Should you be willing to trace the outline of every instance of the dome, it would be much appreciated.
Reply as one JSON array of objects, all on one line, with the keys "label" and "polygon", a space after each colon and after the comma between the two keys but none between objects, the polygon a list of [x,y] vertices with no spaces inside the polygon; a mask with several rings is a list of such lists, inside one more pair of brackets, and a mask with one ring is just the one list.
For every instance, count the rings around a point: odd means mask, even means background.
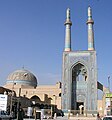
[{"label": "dome", "polygon": [[33,75],[35,74],[33,74],[27,70],[23,69],[19,70],[17,70],[10,74],[9,75],[7,79],[7,83],[11,83],[25,85],[36,87],[37,85],[37,80],[35,76]]}]

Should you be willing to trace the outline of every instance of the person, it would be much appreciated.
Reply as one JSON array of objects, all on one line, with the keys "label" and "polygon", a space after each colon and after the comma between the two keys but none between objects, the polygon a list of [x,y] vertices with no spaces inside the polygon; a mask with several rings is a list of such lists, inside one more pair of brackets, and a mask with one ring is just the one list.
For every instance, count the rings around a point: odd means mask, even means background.
[{"label": "person", "polygon": [[19,113],[18,120],[23,120],[24,115],[24,111],[21,107],[19,110]]},{"label": "person", "polygon": [[101,120],[99,113],[97,115],[97,120]]},{"label": "person", "polygon": [[58,118],[57,117],[57,114],[55,112],[54,114],[54,119]]}]

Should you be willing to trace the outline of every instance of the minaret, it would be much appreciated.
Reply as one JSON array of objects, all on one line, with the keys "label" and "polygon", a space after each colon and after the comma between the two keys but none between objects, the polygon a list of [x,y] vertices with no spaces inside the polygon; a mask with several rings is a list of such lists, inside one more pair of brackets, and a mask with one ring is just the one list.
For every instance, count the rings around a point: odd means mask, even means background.
[{"label": "minaret", "polygon": [[63,51],[71,51],[71,27],[72,23],[70,19],[70,9],[68,7],[66,14],[66,20],[64,24],[66,26],[65,35],[65,50]]},{"label": "minaret", "polygon": [[92,11],[90,5],[88,8],[88,19],[86,23],[87,23],[88,27],[88,50],[94,50],[95,49],[94,46],[94,35],[93,26],[94,22],[92,18]]}]

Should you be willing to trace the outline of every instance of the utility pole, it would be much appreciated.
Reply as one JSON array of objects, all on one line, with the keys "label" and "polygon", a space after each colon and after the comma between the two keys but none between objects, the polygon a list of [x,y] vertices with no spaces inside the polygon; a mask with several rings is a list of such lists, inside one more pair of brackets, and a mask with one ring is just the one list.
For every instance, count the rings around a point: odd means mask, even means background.
[{"label": "utility pole", "polygon": [[10,107],[10,115],[12,115],[12,111],[13,103],[14,91],[14,84],[15,86],[14,80],[13,80],[11,93],[10,102],[11,100]]},{"label": "utility pole", "polygon": [[19,120],[19,114],[20,110],[19,112],[20,106],[20,100],[21,88],[19,88],[19,96],[17,106],[17,120]]},{"label": "utility pole", "polygon": [[110,92],[110,76],[108,76],[108,84],[109,94]]},{"label": "utility pole", "polygon": [[111,113],[111,97],[110,92],[111,94],[110,89],[110,76],[108,76],[108,83],[109,95],[110,107],[110,115]]}]

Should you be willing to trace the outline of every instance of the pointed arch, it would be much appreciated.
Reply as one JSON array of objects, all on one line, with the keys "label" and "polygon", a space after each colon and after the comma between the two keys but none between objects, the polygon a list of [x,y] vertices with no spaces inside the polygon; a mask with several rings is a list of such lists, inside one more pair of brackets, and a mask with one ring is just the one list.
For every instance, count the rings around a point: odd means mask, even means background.
[{"label": "pointed arch", "polygon": [[73,64],[72,65],[70,68],[71,71],[74,67],[75,66],[79,64],[82,64],[84,67],[85,65],[85,67],[87,71],[87,74],[89,72],[88,67],[89,69],[87,62],[84,61],[79,59],[78,61],[77,61]]},{"label": "pointed arch", "polygon": [[[88,88],[87,87],[88,73],[89,70],[88,69],[87,65],[82,61],[79,61],[75,62],[75,64],[73,64],[70,71],[71,71],[71,77],[72,85],[71,92],[72,90],[71,97],[72,95],[71,100],[72,98],[71,104],[71,108],[75,110],[79,109],[78,108],[79,102],[81,101],[77,101],[80,99],[78,99],[78,95],[80,95],[80,92],[84,94],[85,94],[84,91],[84,89]],[[82,97],[82,104],[84,104],[84,100]]]},{"label": "pointed arch", "polygon": [[76,62],[76,63],[72,65],[71,69],[72,75],[72,79],[75,78],[77,79],[75,80],[83,80],[87,81],[88,75],[88,69],[86,65],[86,64],[81,61],[80,61]]},{"label": "pointed arch", "polygon": [[37,102],[41,102],[41,99],[37,96],[35,95],[30,98],[31,101],[35,101],[37,104]]}]

